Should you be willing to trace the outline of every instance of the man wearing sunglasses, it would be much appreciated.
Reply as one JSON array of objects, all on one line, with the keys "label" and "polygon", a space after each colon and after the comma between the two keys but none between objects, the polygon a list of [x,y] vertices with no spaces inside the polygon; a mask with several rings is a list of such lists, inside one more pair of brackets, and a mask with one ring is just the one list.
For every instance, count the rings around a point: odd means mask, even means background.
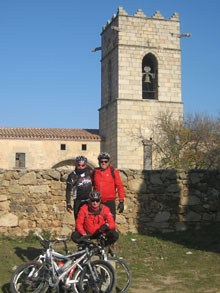
[{"label": "man wearing sunglasses", "polygon": [[101,195],[99,191],[93,190],[89,195],[89,202],[81,207],[76,220],[76,230],[72,233],[71,238],[74,242],[78,242],[83,235],[84,237],[88,235],[92,238],[96,238],[99,235],[104,233],[106,237],[107,241],[106,240],[106,245],[111,245],[117,240],[119,236],[117,231],[115,231],[115,222],[113,217],[109,208],[103,204],[101,204]]},{"label": "man wearing sunglasses", "polygon": [[92,181],[94,189],[100,191],[100,192],[102,196],[102,203],[109,207],[114,218],[115,220],[116,218],[116,206],[115,202],[116,198],[116,192],[118,193],[119,201],[118,207],[119,213],[122,213],[124,209],[124,188],[121,180],[120,175],[118,170],[113,168],[113,167],[110,163],[110,155],[106,152],[101,152],[98,157],[99,167],[100,168],[95,168],[92,173]]},{"label": "man wearing sunglasses", "polygon": [[73,209],[71,203],[71,194],[73,190],[74,208],[74,216],[76,220],[77,216],[77,215],[81,206],[87,202],[89,198],[89,194],[92,190],[91,171],[87,166],[87,158],[83,156],[79,156],[75,158],[76,164],[76,166],[74,171],[70,173],[67,180],[66,191],[66,197],[67,211],[71,214]]}]

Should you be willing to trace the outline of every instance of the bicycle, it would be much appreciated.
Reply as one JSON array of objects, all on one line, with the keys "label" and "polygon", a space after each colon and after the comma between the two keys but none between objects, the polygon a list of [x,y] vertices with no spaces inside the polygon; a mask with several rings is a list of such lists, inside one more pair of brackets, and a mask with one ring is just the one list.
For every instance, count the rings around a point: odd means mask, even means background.
[{"label": "bicycle", "polygon": [[[23,292],[42,293],[51,290],[57,292],[61,289],[65,292],[112,292],[115,285],[115,276],[113,267],[105,260],[101,260],[90,261],[97,247],[93,242],[84,241],[84,249],[81,249],[72,254],[68,253],[66,245],[66,239],[45,240],[39,235],[40,242],[46,250],[44,254],[39,256],[38,261],[34,261],[23,264],[16,269],[12,276],[10,284],[11,292],[14,293]],[[53,250],[53,245],[59,242],[65,243],[67,255],[61,254]]]},{"label": "bicycle", "polygon": [[132,280],[132,277],[131,272],[129,267],[123,259],[122,257],[116,257],[112,252],[107,249],[106,242],[106,237],[102,234],[100,234],[97,239],[97,241],[98,245],[96,250],[95,255],[98,255],[99,258],[110,262],[114,268],[115,270],[115,274],[116,284],[115,289],[117,293],[125,293],[130,288]]}]

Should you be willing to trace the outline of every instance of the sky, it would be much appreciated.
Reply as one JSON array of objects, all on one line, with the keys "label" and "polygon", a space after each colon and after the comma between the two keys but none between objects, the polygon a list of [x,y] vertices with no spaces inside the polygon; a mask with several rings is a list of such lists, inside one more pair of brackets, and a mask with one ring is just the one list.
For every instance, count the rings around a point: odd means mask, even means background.
[{"label": "sky", "polygon": [[134,15],[139,8],[149,17],[153,16],[158,9],[165,18],[170,18],[174,12],[179,12],[181,32],[193,34],[188,38],[181,38],[182,60],[182,99],[184,103],[184,114],[190,114],[201,113],[214,116],[219,115],[220,109],[220,34],[219,30],[220,26],[220,0],[214,0],[205,1],[195,0],[95,0],[0,0],[0,127],[38,127],[61,128],[99,128],[99,111],[101,100],[101,51],[92,52],[92,49],[101,45],[101,36],[102,28],[117,12],[119,5],[130,15]]}]

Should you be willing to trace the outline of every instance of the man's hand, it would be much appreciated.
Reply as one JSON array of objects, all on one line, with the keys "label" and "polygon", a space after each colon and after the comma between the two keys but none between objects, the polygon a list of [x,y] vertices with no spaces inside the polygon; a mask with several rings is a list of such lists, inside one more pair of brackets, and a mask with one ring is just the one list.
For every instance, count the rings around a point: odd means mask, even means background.
[{"label": "man's hand", "polygon": [[108,224],[103,224],[99,229],[100,234],[101,233],[104,233],[108,228]]},{"label": "man's hand", "polygon": [[72,213],[73,209],[71,205],[72,204],[67,204],[67,211],[70,213]]},{"label": "man's hand", "polygon": [[80,243],[78,244],[83,243],[89,243],[90,241],[90,237],[91,239],[92,234],[88,233],[90,234],[84,234],[79,238],[77,243]]},{"label": "man's hand", "polygon": [[122,200],[120,200],[117,208],[119,211],[119,213],[122,213],[124,210],[124,201]]},{"label": "man's hand", "polygon": [[83,234],[80,238],[80,240],[87,240],[91,238],[92,234],[90,233],[86,234]]}]

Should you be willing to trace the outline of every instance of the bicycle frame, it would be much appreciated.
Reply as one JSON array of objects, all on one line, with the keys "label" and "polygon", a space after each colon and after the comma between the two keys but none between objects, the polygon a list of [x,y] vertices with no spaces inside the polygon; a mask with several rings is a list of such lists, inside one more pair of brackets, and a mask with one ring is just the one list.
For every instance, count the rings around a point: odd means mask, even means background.
[{"label": "bicycle frame", "polygon": [[[76,252],[72,254],[64,255],[53,250],[53,244],[57,242],[64,242],[65,244],[65,239],[58,239],[56,240],[48,241],[48,247],[44,255],[40,255],[38,259],[46,266],[48,271],[49,271],[50,275],[48,283],[50,287],[54,287],[58,286],[61,280],[65,286],[69,287],[79,281],[75,279],[71,279],[76,269],[80,269],[81,272],[84,265],[87,264],[95,284],[96,280],[97,282],[97,277],[91,265],[91,258],[94,253],[92,250],[87,247],[84,249]],[[57,264],[55,259],[59,259],[67,262],[60,268]],[[36,236],[41,239],[39,240],[43,241],[43,238],[39,235]],[[95,246],[93,248],[99,247],[93,243],[91,244]],[[66,249],[66,243],[65,246]]]}]

